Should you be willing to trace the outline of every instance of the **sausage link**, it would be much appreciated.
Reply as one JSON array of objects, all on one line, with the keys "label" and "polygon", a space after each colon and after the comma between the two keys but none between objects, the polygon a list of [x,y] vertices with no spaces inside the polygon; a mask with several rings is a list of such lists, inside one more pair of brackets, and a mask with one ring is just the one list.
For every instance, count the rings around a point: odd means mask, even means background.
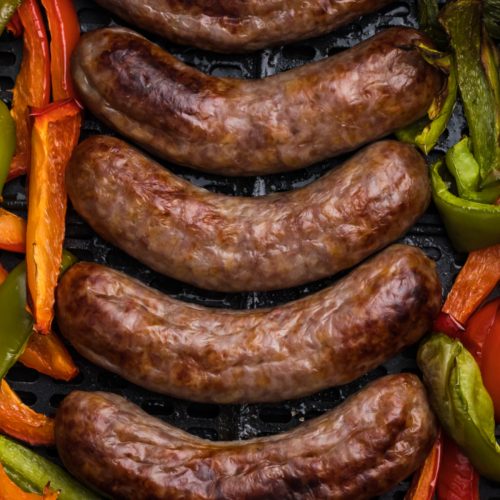
[{"label": "sausage link", "polygon": [[388,29],[353,48],[326,59],[261,80],[243,80],[212,77],[184,64],[138,34],[123,28],[108,28],[88,33],[82,37],[73,55],[72,72],[76,88],[84,104],[99,118],[122,134],[160,157],[179,164],[222,175],[256,175],[295,170],[351,150],[384,136],[424,116],[442,85],[442,74],[424,60],[417,45],[430,42],[416,30],[401,28]]},{"label": "sausage link", "polygon": [[227,403],[276,401],[304,396],[329,387],[350,382],[420,339],[430,327],[440,308],[441,290],[434,263],[415,247],[393,245],[330,287],[297,301],[269,309],[241,311],[207,308],[175,300],[156,291],[121,273],[93,263],[79,263],[65,273],[57,290],[57,320],[61,332],[84,357],[142,387],[177,397],[204,402]]},{"label": "sausage link", "polygon": [[220,52],[247,52],[267,47],[301,40],[325,34],[355,20],[362,15],[374,12],[393,2],[395,0],[328,0],[319,2],[315,0],[193,0],[189,2],[178,0],[97,0],[98,4],[109,10],[129,23],[164,37],[174,42],[195,46],[202,49]]},{"label": "sausage link", "polygon": [[62,403],[57,412],[55,426],[56,445],[64,465],[79,479],[117,499],[152,500],[168,499],[215,500],[255,500],[259,499],[302,500],[324,499],[335,500],[362,500],[386,492],[413,472],[421,465],[436,435],[436,423],[427,400],[424,387],[415,375],[401,374],[381,378],[366,387],[333,410],[286,433],[276,436],[236,442],[212,442],[197,438],[147,415],[136,406],[114,394],[73,392]]},{"label": "sausage link", "polygon": [[352,266],[403,235],[426,209],[431,198],[426,163],[413,147],[393,141],[381,142],[368,147],[338,168],[304,188],[289,192],[260,197],[235,197],[211,193],[177,177],[120,140],[109,137],[91,137],[78,146],[67,171],[67,190],[74,207],[98,234],[156,271],[203,288],[230,292],[287,288],[326,277]]}]

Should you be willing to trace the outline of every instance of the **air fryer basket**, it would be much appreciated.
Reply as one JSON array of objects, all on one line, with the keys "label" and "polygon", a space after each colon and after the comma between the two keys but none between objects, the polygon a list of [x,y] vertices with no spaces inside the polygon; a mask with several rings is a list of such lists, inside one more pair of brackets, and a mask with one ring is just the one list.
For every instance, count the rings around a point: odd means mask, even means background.
[{"label": "air fryer basket", "polygon": [[[104,390],[121,394],[142,407],[145,411],[198,436],[214,440],[246,439],[283,432],[334,407],[368,382],[385,374],[403,371],[417,371],[415,360],[416,347],[412,347],[355,382],[319,393],[307,398],[278,404],[224,405],[199,404],[159,395],[142,389],[91,364],[71,350],[81,371],[77,378],[70,383],[58,382],[18,364],[9,373],[7,379],[23,400],[36,411],[53,414],[63,397],[73,390]],[[312,40],[242,56],[222,55],[166,43],[157,37],[146,34],[149,38],[163,46],[185,62],[213,75],[247,78],[260,78],[323,58],[350,47],[389,26],[416,26],[415,1],[405,0],[396,3],[377,14],[369,15],[329,35]],[[83,260],[94,261],[120,270],[179,299],[213,307],[250,308],[270,306],[289,301],[323,288],[335,280],[330,279],[289,290],[275,292],[228,294],[204,291],[157,274],[101,239],[70,209],[67,218],[66,247]],[[227,178],[203,174],[165,163],[174,172],[207,189],[231,195],[255,196],[273,192],[295,189],[314,180],[344,159],[337,158],[298,172],[251,178]],[[435,208],[431,206],[427,212],[401,241],[422,248],[437,264],[445,294],[449,291],[453,280],[464,261],[464,256],[456,253],[451,247]],[[11,93],[22,56],[22,42],[5,33],[0,39],[0,98],[10,103]],[[88,0],[75,0],[83,32],[114,24],[125,24]],[[25,178],[6,184],[3,207],[26,217]],[[458,140],[466,126],[460,108],[456,112],[434,155],[444,151]],[[114,133],[87,113],[83,124],[82,139],[93,134]],[[483,480],[481,484],[481,499],[500,499],[500,485]],[[408,479],[380,499],[402,499],[409,484]],[[17,264],[21,257],[0,251],[0,261],[9,268]],[[40,453],[58,461],[55,449],[38,449]]]}]

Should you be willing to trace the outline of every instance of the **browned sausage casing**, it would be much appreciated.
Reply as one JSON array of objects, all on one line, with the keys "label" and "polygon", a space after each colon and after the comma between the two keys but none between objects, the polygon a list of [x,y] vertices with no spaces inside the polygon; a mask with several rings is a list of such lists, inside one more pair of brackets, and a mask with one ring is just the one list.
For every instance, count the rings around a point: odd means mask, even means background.
[{"label": "browned sausage casing", "polygon": [[416,30],[401,28],[388,29],[353,48],[321,61],[260,80],[243,80],[212,77],[184,64],[140,35],[123,28],[109,28],[91,32],[82,37],[73,55],[72,72],[77,90],[84,104],[98,117],[121,133],[159,156],[179,164],[223,175],[243,175],[266,174],[297,169],[353,149],[386,135],[424,116],[441,86],[443,76],[423,59],[417,45],[428,40]]},{"label": "browned sausage casing", "polygon": [[434,263],[417,248],[401,245],[394,245],[358,268],[332,286],[300,300],[272,308],[243,311],[207,308],[174,300],[121,273],[93,263],[79,263],[65,273],[57,290],[57,320],[62,333],[82,355],[94,363],[148,389],[191,400],[220,403],[265,402],[301,397],[332,386],[350,382],[415,342],[429,329],[440,308],[441,290]]},{"label": "browned sausage casing", "polygon": [[403,235],[426,209],[431,197],[426,163],[413,147],[393,141],[381,142],[368,147],[338,168],[302,189],[260,197],[237,197],[215,194],[195,186],[171,173],[122,141],[109,137],[92,137],[79,145],[70,163],[67,174],[67,190],[74,207],[99,235],[157,271],[203,288],[222,291],[270,290],[290,287],[326,277],[350,267]]},{"label": "browned sausage casing", "polygon": [[360,500],[384,493],[418,468],[422,463],[435,437],[437,424],[429,406],[423,386],[415,375],[400,374],[381,378],[366,387],[333,410],[286,433],[276,436],[236,442],[213,442],[197,438],[148,415],[125,399],[113,394],[74,392],[65,398],[57,413],[55,427],[57,449],[65,466],[78,478],[117,499],[152,500],[198,499],[229,500],[261,499],[300,500],[324,499],[335,500]]},{"label": "browned sausage casing", "polygon": [[165,37],[175,42],[220,52],[246,52],[266,47],[305,39],[325,34],[358,18],[359,16],[373,12],[393,2],[393,0],[201,0],[116,0],[96,0],[100,5],[132,24]]}]

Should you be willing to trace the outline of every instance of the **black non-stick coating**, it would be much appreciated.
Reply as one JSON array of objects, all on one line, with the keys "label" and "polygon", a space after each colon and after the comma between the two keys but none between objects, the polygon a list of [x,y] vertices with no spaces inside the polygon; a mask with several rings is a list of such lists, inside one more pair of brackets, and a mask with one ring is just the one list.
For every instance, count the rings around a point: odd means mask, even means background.
[{"label": "black non-stick coating", "polygon": [[[137,387],[118,377],[92,365],[72,351],[82,373],[71,383],[58,382],[17,364],[9,373],[7,378],[22,399],[36,411],[52,414],[65,395],[73,390],[105,390],[121,394],[138,404],[147,412],[197,435],[214,440],[244,439],[278,433],[289,429],[334,407],[369,381],[386,374],[404,371],[417,371],[415,361],[416,348],[411,348],[355,382],[302,399],[283,403],[221,406],[193,403],[155,394]],[[399,2],[379,13],[368,16],[330,35],[313,40],[243,56],[221,55],[169,44],[154,36],[147,35],[187,63],[213,75],[247,78],[262,78],[314,60],[321,59],[354,45],[388,26],[403,25],[416,27],[415,3],[409,0]],[[67,220],[66,247],[83,260],[91,260],[123,271],[179,299],[214,307],[253,308],[284,303],[319,289],[335,281],[330,279],[297,288],[278,292],[230,294],[207,292],[161,276],[102,240],[70,208]],[[172,165],[167,166],[199,186],[225,194],[254,196],[297,188],[312,181],[343,160],[338,158],[295,173],[253,178],[226,178],[202,174]],[[435,208],[431,208],[401,241],[421,247],[437,264],[445,293],[449,291],[452,282],[464,261],[464,256],[453,252]],[[0,39],[0,97],[10,105],[11,93],[22,56],[22,42],[5,33]],[[83,32],[120,22],[89,0],[75,0]],[[25,179],[17,179],[5,186],[3,207],[26,217]],[[458,140],[465,128],[461,110],[457,109],[448,130],[440,142],[437,153],[444,151]],[[87,113],[81,138],[94,134],[112,132]],[[500,486],[484,481],[481,485],[481,499],[500,499]],[[381,499],[403,499],[410,481],[405,481]],[[10,269],[21,259],[17,256],[0,251],[0,261]],[[57,460],[56,450],[39,449],[40,453]]]}]

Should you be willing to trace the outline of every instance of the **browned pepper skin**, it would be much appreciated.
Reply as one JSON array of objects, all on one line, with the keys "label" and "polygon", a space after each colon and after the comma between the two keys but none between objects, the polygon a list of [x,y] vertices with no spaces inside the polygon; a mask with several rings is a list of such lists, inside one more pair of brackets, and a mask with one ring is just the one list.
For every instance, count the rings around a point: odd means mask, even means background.
[{"label": "browned pepper skin", "polygon": [[301,40],[325,34],[356,19],[360,16],[376,11],[395,0],[201,0],[97,0],[98,4],[134,25],[155,33],[177,43],[185,44],[219,52],[247,52],[267,47]]},{"label": "browned pepper skin", "polygon": [[416,120],[425,114],[442,85],[442,74],[423,59],[416,45],[423,42],[430,43],[420,32],[406,28],[388,29],[353,48],[327,59],[260,80],[244,80],[212,77],[184,64],[145,38],[125,28],[108,28],[88,33],[82,37],[73,55],[72,73],[80,98],[92,113],[118,131],[158,156],[179,164],[222,175],[255,175],[294,170],[351,150],[384,136]]},{"label": "browned pepper skin", "polygon": [[66,182],[69,195],[74,207],[99,235],[157,271],[203,288],[222,291],[241,291],[283,289],[329,276],[343,269],[349,268],[403,235],[416,221],[425,210],[430,200],[430,188],[426,163],[413,147],[393,141],[385,141],[367,147],[344,164],[302,189],[260,197],[235,197],[208,192],[174,175],[122,141],[111,137],[95,136],[78,145],[68,168]]},{"label": "browned pepper skin", "polygon": [[419,340],[429,329],[440,308],[441,288],[434,263],[417,248],[401,245],[393,245],[330,287],[297,301],[272,308],[243,311],[207,308],[175,300],[156,291],[121,273],[93,263],[79,263],[65,273],[57,289],[57,320],[61,332],[81,354],[92,362],[148,389],[185,399],[216,403],[271,402],[304,396],[329,387],[350,382]]},{"label": "browned pepper skin", "polygon": [[415,375],[399,374],[381,378],[367,386],[333,410],[290,431],[276,436],[236,442],[213,442],[197,438],[148,415],[136,406],[115,394],[72,392],[62,403],[57,412],[55,425],[56,445],[64,465],[79,479],[118,499],[135,500],[175,499],[252,500],[260,499],[301,500],[325,499],[334,500],[362,500],[384,493],[408,476],[421,465],[435,437],[437,424],[428,404],[424,387]]}]

